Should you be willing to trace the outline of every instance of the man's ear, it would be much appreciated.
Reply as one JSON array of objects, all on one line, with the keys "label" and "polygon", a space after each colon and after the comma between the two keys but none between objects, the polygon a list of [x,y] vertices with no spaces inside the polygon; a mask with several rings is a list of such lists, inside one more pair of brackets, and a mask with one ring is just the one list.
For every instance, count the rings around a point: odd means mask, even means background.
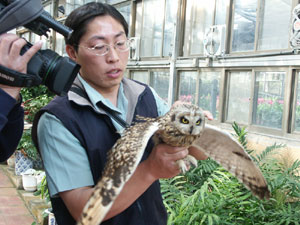
[{"label": "man's ear", "polygon": [[76,52],[73,46],[69,45],[66,45],[66,51],[68,55],[72,60],[76,61],[77,57]]}]

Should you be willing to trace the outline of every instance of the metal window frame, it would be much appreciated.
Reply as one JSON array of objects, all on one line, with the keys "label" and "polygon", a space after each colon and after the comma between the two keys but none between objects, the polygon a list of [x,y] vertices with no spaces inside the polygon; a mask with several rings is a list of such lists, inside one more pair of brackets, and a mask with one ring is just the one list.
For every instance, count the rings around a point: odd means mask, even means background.
[{"label": "metal window frame", "polygon": [[[224,76],[224,84],[223,89],[224,87],[223,98],[222,117],[220,122],[226,124],[231,124],[232,121],[227,121],[228,104],[229,104],[228,100],[228,96],[230,87],[230,72],[241,72],[245,71],[247,72],[251,72],[251,89],[249,109],[249,115],[247,124],[241,124],[242,126],[246,126],[252,132],[265,133],[273,135],[284,136],[288,136],[289,118],[289,114],[290,116],[289,110],[291,95],[290,86],[291,88],[291,69],[287,67],[251,67],[247,68],[226,68]],[[284,103],[282,117],[282,125],[281,129],[271,128],[269,127],[259,126],[252,123],[253,115],[253,110],[254,87],[256,76],[256,72],[285,72],[284,85]]]},{"label": "metal window frame", "polygon": [[[229,14],[227,16],[229,15],[230,17],[228,21],[227,27],[230,32],[227,36],[229,40],[227,42],[228,50],[227,54],[228,53],[231,55],[246,55],[264,53],[269,53],[281,51],[286,51],[291,50],[289,43],[287,48],[283,49],[279,49],[261,50],[258,49],[259,36],[259,32],[261,24],[261,20],[260,16],[262,11],[264,7],[262,5],[264,1],[262,0],[257,0],[256,21],[255,33],[254,44],[254,49],[250,51],[245,51],[233,52],[232,50],[233,36],[234,18],[235,6],[235,1],[237,0],[230,0],[231,3],[230,10]],[[291,8],[291,12],[290,13],[292,14],[293,9],[300,1],[298,0],[292,0]],[[290,19],[290,25],[292,22],[292,15]]]}]

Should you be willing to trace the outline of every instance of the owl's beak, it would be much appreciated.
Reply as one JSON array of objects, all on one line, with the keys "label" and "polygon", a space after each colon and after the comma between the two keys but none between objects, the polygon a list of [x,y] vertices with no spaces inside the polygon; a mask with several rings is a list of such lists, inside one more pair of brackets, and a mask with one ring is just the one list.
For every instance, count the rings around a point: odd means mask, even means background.
[{"label": "owl's beak", "polygon": [[194,133],[193,132],[193,130],[194,126],[191,126],[190,130],[190,134]]}]

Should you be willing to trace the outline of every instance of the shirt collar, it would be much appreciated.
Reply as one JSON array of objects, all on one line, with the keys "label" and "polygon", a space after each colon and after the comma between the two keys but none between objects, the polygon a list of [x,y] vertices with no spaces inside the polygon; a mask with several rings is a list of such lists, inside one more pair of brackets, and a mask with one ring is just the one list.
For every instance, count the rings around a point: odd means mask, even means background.
[{"label": "shirt collar", "polygon": [[[99,110],[99,107],[97,105],[98,102],[101,102],[112,110],[113,110],[118,113],[122,114],[122,112],[123,108],[127,106],[126,102],[128,102],[128,101],[124,94],[123,88],[123,84],[121,81],[118,93],[117,106],[119,107],[114,106],[109,100],[105,98],[97,91],[90,85],[79,75],[78,77],[84,88],[93,106],[98,110]],[[125,106],[124,104],[125,102]]]}]

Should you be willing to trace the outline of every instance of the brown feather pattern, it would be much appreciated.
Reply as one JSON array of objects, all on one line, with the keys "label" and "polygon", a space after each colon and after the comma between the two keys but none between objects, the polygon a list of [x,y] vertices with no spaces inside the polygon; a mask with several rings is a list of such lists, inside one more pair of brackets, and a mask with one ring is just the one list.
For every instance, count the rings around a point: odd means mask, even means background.
[{"label": "brown feather pattern", "polygon": [[180,104],[173,108],[164,116],[153,119],[151,118],[138,117],[139,120],[143,120],[145,122],[137,123],[127,129],[109,152],[108,156],[108,160],[101,178],[95,187],[95,189],[84,209],[80,220],[77,224],[84,225],[96,225],[101,222],[111,207],[112,204],[121,191],[124,185],[132,175],[141,159],[145,148],[149,140],[153,136],[154,144],[165,143],[174,146],[193,146],[206,154],[207,156],[216,161],[235,176],[256,196],[261,199],[265,198],[269,198],[270,194],[265,180],[260,170],[255,164],[237,141],[233,139],[229,133],[209,125],[205,125],[205,117],[202,109],[197,106],[190,104]]}]

